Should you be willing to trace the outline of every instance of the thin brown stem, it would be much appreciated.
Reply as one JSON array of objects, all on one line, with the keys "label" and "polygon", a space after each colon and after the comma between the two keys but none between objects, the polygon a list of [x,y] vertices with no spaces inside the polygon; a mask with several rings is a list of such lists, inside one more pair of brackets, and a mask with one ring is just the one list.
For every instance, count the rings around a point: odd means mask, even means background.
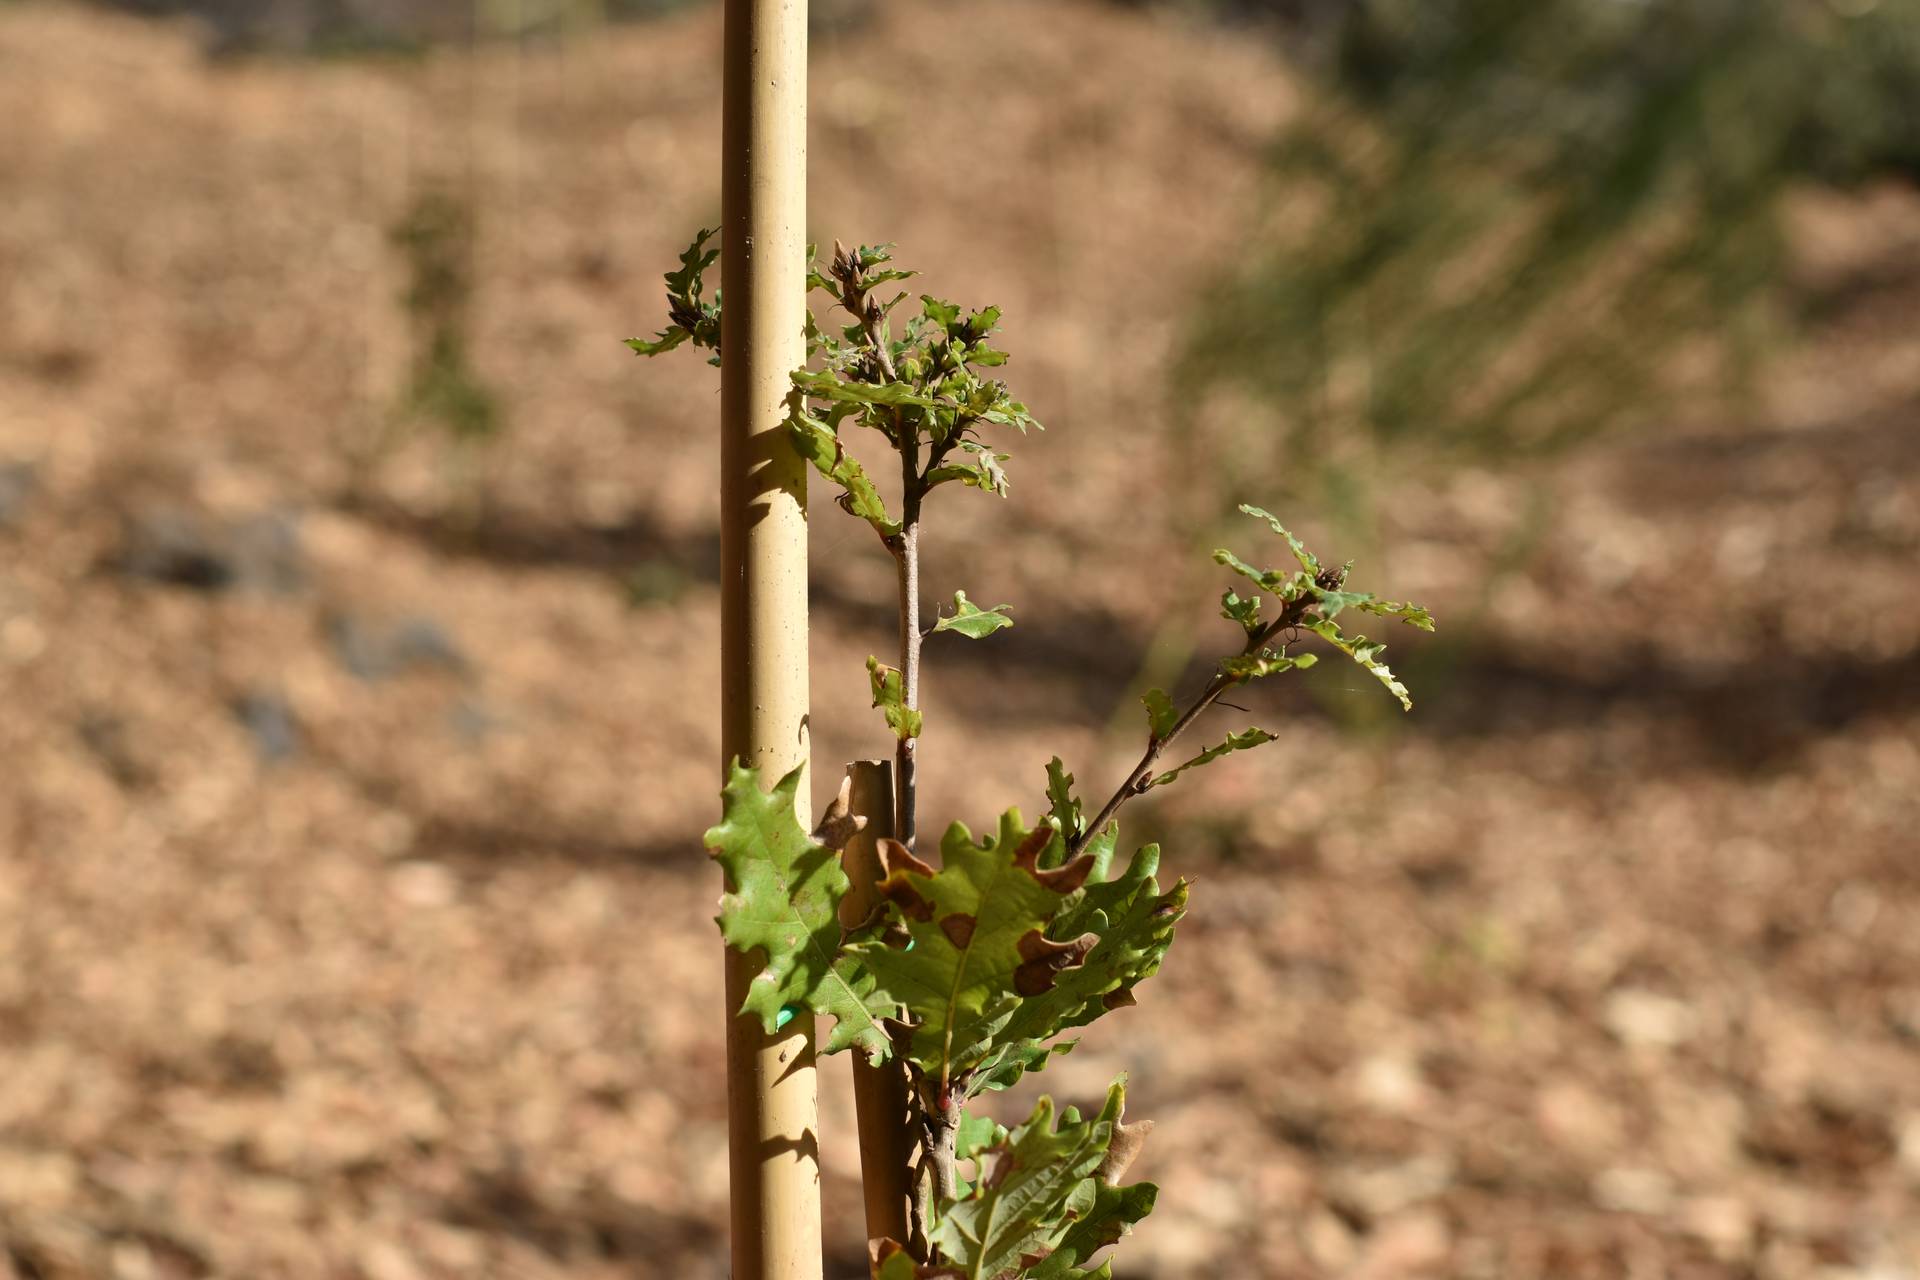
[{"label": "thin brown stem", "polygon": [[[917,501],[913,503],[894,550],[898,573],[900,666],[902,674],[904,705],[911,711],[919,708],[919,680],[922,637],[920,627]],[[896,744],[895,837],[910,849],[914,847],[916,831],[916,737],[900,737]]]},{"label": "thin brown stem", "polygon": [[[910,1162],[917,1145],[916,1104],[905,1064],[896,1056],[884,1062],[869,1062],[862,1053],[853,1053],[852,1071],[867,1237],[909,1240],[914,1229],[908,1210],[917,1202]],[[841,855],[851,886],[840,907],[840,923],[849,928],[862,927],[878,914],[884,902],[878,888],[885,871],[878,853],[878,841],[892,834],[893,791],[889,766],[881,760],[864,760],[848,765],[851,812],[866,819],[866,825],[849,839]]]},{"label": "thin brown stem", "polygon": [[[922,633],[920,622],[919,541],[921,506],[928,485],[920,467],[921,443],[917,425],[896,407],[892,416],[892,441],[900,457],[902,484],[902,518],[899,532],[884,541],[896,560],[898,588],[899,656],[904,707],[911,711],[919,710]],[[929,1187],[934,1207],[951,1201],[956,1190],[955,1155],[959,1109],[957,1100],[945,1099],[935,1107],[915,1089],[910,1099],[920,1147],[920,1170]],[[885,312],[869,293],[859,264],[836,242],[833,269],[842,286],[841,302],[860,322],[877,382],[890,383],[898,380],[891,354]],[[916,841],[917,739],[910,736],[897,739],[894,776],[894,838],[911,849]],[[921,1261],[929,1261],[932,1249],[926,1238],[928,1214],[916,1195],[911,1214],[912,1250]]]},{"label": "thin brown stem", "polygon": [[[900,531],[884,541],[896,559],[898,583],[899,645],[904,707],[918,711],[921,643],[919,585],[919,522],[925,482],[920,469],[918,429],[896,408],[893,413],[893,442],[900,455],[902,482],[902,522]],[[891,355],[886,313],[870,293],[859,261],[836,240],[831,269],[841,285],[841,305],[860,322],[878,382],[889,383],[898,379]],[[916,838],[916,738],[900,737],[895,753],[894,838],[912,849]]]},{"label": "thin brown stem", "polygon": [[[905,708],[919,710],[922,633],[920,625],[919,532],[923,485],[918,468],[919,443],[916,429],[896,415],[896,433],[899,438],[902,475],[902,529],[895,553],[898,566],[900,660]],[[901,737],[896,745],[896,838],[910,849],[915,846],[917,785],[917,737]]]},{"label": "thin brown stem", "polygon": [[[1151,735],[1147,747],[1140,760],[1094,818],[1071,842],[1070,855],[1077,855],[1094,835],[1106,827],[1126,801],[1151,789],[1155,768],[1163,752],[1229,689],[1241,682],[1221,672],[1213,677],[1199,696],[1179,717],[1165,735]],[[1298,627],[1316,598],[1304,593],[1300,598],[1287,603],[1275,620],[1250,636],[1242,652],[1243,656],[1255,654],[1268,645],[1281,633]]]},{"label": "thin brown stem", "polygon": [[915,1189],[909,1211],[909,1251],[918,1262],[924,1263],[930,1261],[931,1249],[928,1234],[931,1198],[931,1175],[923,1157],[922,1164],[915,1169]]},{"label": "thin brown stem", "polygon": [[957,1190],[956,1151],[960,1114],[959,1100],[950,1098],[944,1106],[927,1106],[925,1152],[929,1159],[936,1206],[953,1200]]}]

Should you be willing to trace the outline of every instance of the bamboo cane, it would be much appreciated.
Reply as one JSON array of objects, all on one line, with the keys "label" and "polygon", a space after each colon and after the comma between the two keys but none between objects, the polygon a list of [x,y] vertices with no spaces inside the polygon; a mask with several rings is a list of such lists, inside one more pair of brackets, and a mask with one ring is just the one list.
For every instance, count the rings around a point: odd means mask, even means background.
[{"label": "bamboo cane", "polygon": [[[806,0],[726,0],[722,140],[722,284],[726,305],[722,346],[722,755],[756,765],[769,781],[807,760],[808,710],[805,471],[781,427],[790,371],[804,363]],[[813,1019],[803,1013],[771,1036],[754,1019],[729,1016],[727,1037],[733,1280],[819,1280],[822,1265]],[[758,965],[729,949],[725,954],[729,1015],[739,1008]]]},{"label": "bamboo cane", "polygon": [[[907,1165],[914,1148],[909,1130],[907,1082],[898,1060],[875,1065],[853,1052],[852,1065],[867,1237],[870,1241],[883,1237],[902,1242],[908,1241],[908,1205],[911,1191]],[[879,905],[877,884],[883,874],[876,848],[878,838],[893,835],[893,794],[891,765],[884,760],[863,760],[849,764],[851,812],[867,819],[866,827],[849,841],[842,860],[853,885],[841,907],[843,922],[852,925],[866,920]]]}]

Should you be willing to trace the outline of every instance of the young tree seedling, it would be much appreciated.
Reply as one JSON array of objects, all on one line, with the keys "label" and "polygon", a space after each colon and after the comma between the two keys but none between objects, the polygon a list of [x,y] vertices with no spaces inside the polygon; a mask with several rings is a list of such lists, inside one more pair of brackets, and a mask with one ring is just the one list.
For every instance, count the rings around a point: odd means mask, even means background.
[{"label": "young tree seedling", "polygon": [[[1091,1117],[1042,1098],[1025,1122],[1009,1130],[967,1107],[1075,1046],[1064,1034],[1135,1002],[1134,989],[1159,969],[1189,901],[1186,880],[1161,888],[1159,846],[1146,844],[1118,866],[1119,812],[1126,802],[1228,754],[1276,740],[1268,729],[1248,726],[1170,767],[1165,755],[1228,691],[1316,663],[1316,653],[1295,650],[1311,636],[1361,665],[1408,709],[1410,695],[1380,658],[1384,645],[1341,629],[1341,615],[1370,614],[1432,631],[1426,609],[1347,589],[1349,565],[1325,565],[1266,510],[1240,508],[1284,542],[1293,564],[1263,568],[1221,548],[1214,560],[1248,582],[1225,590],[1220,609],[1239,639],[1184,708],[1159,688],[1147,692],[1143,755],[1090,820],[1060,759],[1046,764],[1048,813],[1032,827],[1011,807],[982,838],[955,821],[940,835],[938,867],[916,851],[922,641],[941,631],[983,641],[1013,622],[1007,605],[982,608],[958,589],[930,627],[922,627],[919,548],[928,500],[948,486],[1006,496],[1005,440],[1041,425],[990,371],[1009,359],[990,343],[1001,314],[924,295],[896,338],[891,321],[910,295],[888,287],[911,277],[882,246],[836,247],[808,270],[808,288],[852,321],[831,329],[807,313],[807,365],[793,372],[787,426],[797,451],[838,488],[837,505],[870,525],[898,565],[899,665],[867,659],[872,697],[895,741],[893,836],[877,840],[878,883],[855,885],[841,855],[863,824],[842,795],[811,833],[796,817],[800,768],[766,786],[756,770],[734,763],[723,791],[723,818],[704,838],[725,873],[719,925],[729,946],[766,957],[742,1008],[772,1029],[799,1010],[833,1019],[823,1052],[850,1050],[905,1075],[912,1197],[906,1237],[871,1241],[876,1280],[1062,1280],[1110,1275],[1110,1263],[1092,1260],[1153,1208],[1155,1186],[1121,1182],[1151,1124],[1126,1121],[1124,1076]],[[688,344],[722,354],[721,300],[705,296],[703,274],[718,257],[703,231],[668,277],[669,325],[654,338],[629,340],[645,356]],[[848,444],[856,427],[877,435],[900,469],[900,507],[891,510]],[[878,905],[855,919],[842,906],[854,895]]]}]

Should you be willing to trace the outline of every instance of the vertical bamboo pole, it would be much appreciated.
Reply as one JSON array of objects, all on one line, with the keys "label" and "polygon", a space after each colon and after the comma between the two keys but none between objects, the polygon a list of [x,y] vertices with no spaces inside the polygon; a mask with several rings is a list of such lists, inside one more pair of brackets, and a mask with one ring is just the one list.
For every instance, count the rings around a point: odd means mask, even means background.
[{"label": "vertical bamboo pole", "polygon": [[[904,1243],[908,1241],[909,1161],[912,1151],[906,1077],[898,1060],[872,1066],[857,1052],[851,1053],[867,1239],[886,1238]],[[853,884],[842,906],[842,921],[851,926],[866,920],[879,905],[877,886],[883,872],[876,848],[878,839],[893,834],[893,782],[889,762],[865,759],[849,765],[851,811],[868,819],[865,828],[847,843],[842,862]]]},{"label": "vertical bamboo pole", "polygon": [[[725,300],[722,376],[722,753],[758,766],[769,781],[807,760],[808,712],[805,472],[781,428],[789,373],[804,362],[806,0],[725,0],[722,156],[722,284]],[[726,951],[732,1280],[819,1280],[822,1268],[813,1025],[805,1013],[769,1037],[755,1020],[734,1016],[757,969],[750,958]]]}]

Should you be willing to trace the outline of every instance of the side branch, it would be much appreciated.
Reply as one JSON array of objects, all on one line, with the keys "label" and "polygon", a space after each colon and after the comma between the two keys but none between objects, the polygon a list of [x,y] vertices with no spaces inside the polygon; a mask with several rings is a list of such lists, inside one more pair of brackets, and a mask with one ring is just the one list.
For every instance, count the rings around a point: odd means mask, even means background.
[{"label": "side branch", "polygon": [[[1077,856],[1096,833],[1104,829],[1128,800],[1151,789],[1156,766],[1165,750],[1191,726],[1194,721],[1232,687],[1244,681],[1221,672],[1213,677],[1199,696],[1179,717],[1165,735],[1150,735],[1147,747],[1140,760],[1090,823],[1070,842],[1069,857]],[[1304,621],[1308,611],[1316,602],[1314,597],[1303,593],[1301,597],[1286,604],[1278,617],[1248,639],[1241,656],[1254,655],[1269,645],[1282,633],[1294,630]]]}]

